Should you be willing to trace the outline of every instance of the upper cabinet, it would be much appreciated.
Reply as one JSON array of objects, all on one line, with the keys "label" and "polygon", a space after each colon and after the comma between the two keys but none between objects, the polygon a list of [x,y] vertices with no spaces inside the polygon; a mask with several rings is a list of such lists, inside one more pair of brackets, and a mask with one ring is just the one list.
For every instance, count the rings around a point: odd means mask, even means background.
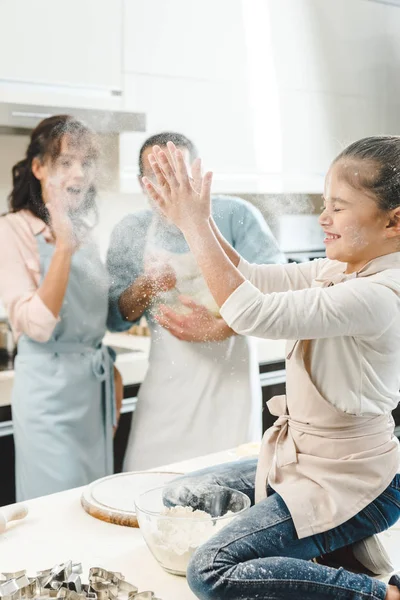
[{"label": "upper cabinet", "polygon": [[242,0],[206,0],[191,2],[187,0],[124,0],[124,62],[123,106],[125,110],[146,111],[147,129],[146,134],[128,134],[121,136],[120,159],[122,188],[126,190],[137,189],[137,159],[140,146],[146,136],[162,131],[177,131],[190,137],[197,146],[206,166],[214,170],[214,190],[235,191],[248,189],[247,174],[256,172],[252,134],[253,125],[248,90],[248,76],[245,26]]},{"label": "upper cabinet", "polygon": [[231,80],[243,78],[246,56],[243,32],[242,0],[144,0],[124,0],[124,72],[131,73],[205,80]]},{"label": "upper cabinet", "polygon": [[146,137],[157,132],[166,131],[176,131],[187,135],[196,145],[203,160],[205,167],[214,170],[214,189],[226,191],[237,191],[240,184],[245,192],[241,182],[243,173],[254,173],[254,156],[251,121],[247,94],[245,89],[230,82],[187,80],[183,78],[158,77],[147,75],[125,74],[124,97],[125,109],[140,112],[146,112],[147,133],[127,133],[120,136],[120,162],[122,185],[125,191],[137,189],[138,156],[140,147]]},{"label": "upper cabinet", "polygon": [[122,68],[122,0],[69,0],[63,3],[58,0],[36,0],[32,2],[24,0],[1,0],[0,5],[0,21],[2,28],[0,39],[0,84],[3,100],[36,103],[47,97],[47,104],[62,104],[69,100],[76,105],[109,106],[113,108],[120,103]]},{"label": "upper cabinet", "polygon": [[360,0],[268,0],[271,32],[278,83],[282,88],[302,91],[375,97],[380,97],[385,93],[387,56],[387,43],[385,27],[385,17],[390,9],[395,13],[400,12],[398,8],[386,6],[377,2]]}]

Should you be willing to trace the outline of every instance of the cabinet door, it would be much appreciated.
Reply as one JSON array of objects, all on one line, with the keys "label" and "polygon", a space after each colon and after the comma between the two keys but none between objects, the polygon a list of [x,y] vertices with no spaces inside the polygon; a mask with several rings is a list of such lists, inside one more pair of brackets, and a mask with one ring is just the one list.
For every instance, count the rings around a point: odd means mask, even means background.
[{"label": "cabinet door", "polygon": [[134,75],[125,75],[124,98],[124,110],[142,111],[146,112],[147,122],[147,130],[145,134],[124,134],[121,139],[120,154],[120,161],[122,176],[130,171],[136,174],[139,147],[146,137],[157,132],[171,130],[186,134],[197,146],[206,168],[213,169],[217,179],[227,174],[236,174],[254,171],[254,153],[251,122],[246,91],[243,87],[231,82],[203,81]]},{"label": "cabinet door", "polygon": [[122,0],[69,0],[65,2],[50,0],[36,0],[32,2],[24,0],[1,0],[0,5],[0,21],[2,28],[0,39],[0,79],[15,81],[23,81],[46,84],[117,90],[121,89],[121,54]]},{"label": "cabinet door", "polygon": [[210,80],[237,79],[239,74],[243,73],[246,60],[243,17],[242,12],[242,0],[124,0],[124,72]]}]

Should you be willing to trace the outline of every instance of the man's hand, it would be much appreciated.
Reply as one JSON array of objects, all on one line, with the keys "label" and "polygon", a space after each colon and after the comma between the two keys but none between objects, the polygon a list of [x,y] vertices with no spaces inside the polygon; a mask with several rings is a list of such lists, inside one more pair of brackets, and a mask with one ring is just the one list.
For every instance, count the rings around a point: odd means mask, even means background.
[{"label": "man's hand", "polygon": [[163,305],[160,306],[160,313],[156,318],[157,322],[177,338],[183,341],[194,342],[211,342],[222,341],[235,334],[221,318],[215,317],[208,309],[203,306],[198,304],[191,299],[186,297],[179,297],[182,304],[193,311],[189,314],[183,315],[178,313]]},{"label": "man's hand", "polygon": [[172,267],[167,264],[151,264],[151,263],[145,266],[145,275],[153,297],[162,292],[168,291],[172,289],[176,286],[176,274]]},{"label": "man's hand", "polygon": [[173,269],[166,264],[162,269],[154,266],[147,266],[144,274],[138,277],[121,295],[119,299],[119,309],[124,318],[132,322],[140,318],[153,301],[160,293],[168,291],[174,288],[176,284],[176,275]]}]

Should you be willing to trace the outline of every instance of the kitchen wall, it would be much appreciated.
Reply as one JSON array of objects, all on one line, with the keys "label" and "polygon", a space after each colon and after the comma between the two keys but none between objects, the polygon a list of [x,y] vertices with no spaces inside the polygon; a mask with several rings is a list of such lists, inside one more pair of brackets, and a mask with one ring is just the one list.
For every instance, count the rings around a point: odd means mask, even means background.
[{"label": "kitchen wall", "polygon": [[29,136],[0,135],[0,214],[7,210],[7,197],[11,189],[11,169],[13,165],[24,157],[29,140]]}]

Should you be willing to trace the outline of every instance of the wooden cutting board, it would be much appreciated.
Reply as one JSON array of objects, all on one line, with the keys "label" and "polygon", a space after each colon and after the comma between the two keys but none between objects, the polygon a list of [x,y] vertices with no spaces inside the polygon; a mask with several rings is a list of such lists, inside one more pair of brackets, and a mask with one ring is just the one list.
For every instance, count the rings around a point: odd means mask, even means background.
[{"label": "wooden cutting board", "polygon": [[98,519],[111,523],[129,527],[138,527],[135,509],[135,498],[146,491],[165,485],[184,473],[160,472],[132,472],[113,475],[97,480],[85,488],[81,497],[81,505],[88,514]]}]

